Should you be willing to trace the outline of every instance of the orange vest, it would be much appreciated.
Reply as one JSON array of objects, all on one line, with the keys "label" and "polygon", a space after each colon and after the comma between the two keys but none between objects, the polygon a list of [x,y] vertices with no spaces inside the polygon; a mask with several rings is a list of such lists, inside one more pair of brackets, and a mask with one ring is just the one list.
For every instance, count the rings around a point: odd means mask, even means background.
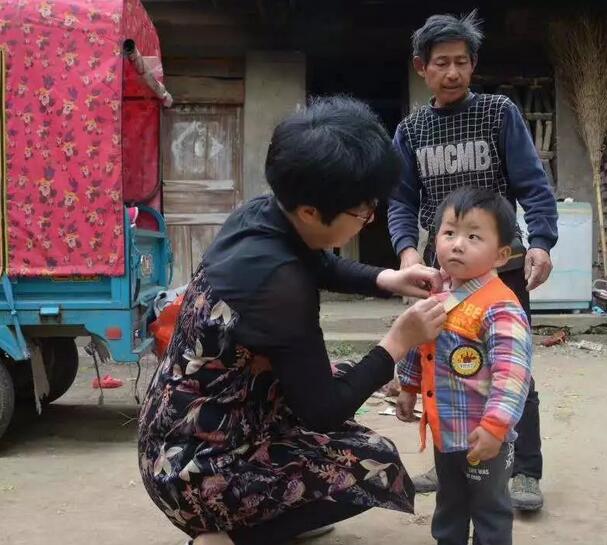
[{"label": "orange vest", "polygon": [[[520,306],[520,302],[514,293],[496,276],[449,311],[447,320],[444,329],[455,333],[466,339],[477,342],[482,342],[481,336],[482,322],[487,310],[497,302],[510,302]],[[440,426],[440,420],[435,397],[435,360],[436,352],[435,341],[419,346],[422,371],[421,390],[424,410],[420,423],[421,451],[426,447],[426,425],[429,425],[432,433],[434,444],[438,450],[442,450],[442,442]],[[463,353],[461,363],[464,373],[467,365],[473,365],[474,361],[466,362],[466,358],[475,355]],[[499,436],[508,432],[496,424],[495,435]],[[481,359],[479,365],[483,364]]]}]

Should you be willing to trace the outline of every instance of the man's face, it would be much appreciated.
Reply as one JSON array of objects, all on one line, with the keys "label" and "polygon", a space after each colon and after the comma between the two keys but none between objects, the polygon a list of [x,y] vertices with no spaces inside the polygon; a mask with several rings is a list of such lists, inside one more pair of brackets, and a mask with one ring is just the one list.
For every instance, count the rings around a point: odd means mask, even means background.
[{"label": "man's face", "polygon": [[425,79],[426,85],[432,92],[436,100],[436,106],[441,107],[452,105],[466,97],[476,62],[471,59],[466,43],[462,41],[437,43],[432,49],[429,61],[425,65],[420,57],[413,57],[414,66],[418,74]]}]

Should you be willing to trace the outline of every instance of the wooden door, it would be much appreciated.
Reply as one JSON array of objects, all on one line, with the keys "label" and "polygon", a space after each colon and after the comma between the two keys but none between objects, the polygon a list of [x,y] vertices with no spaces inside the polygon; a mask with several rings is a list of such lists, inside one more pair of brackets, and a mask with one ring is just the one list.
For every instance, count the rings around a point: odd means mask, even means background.
[{"label": "wooden door", "polygon": [[164,213],[167,220],[174,256],[174,267],[173,286],[187,284],[202,255],[231,211],[241,202],[241,106],[187,104],[175,106],[166,112],[163,123],[163,185]]}]

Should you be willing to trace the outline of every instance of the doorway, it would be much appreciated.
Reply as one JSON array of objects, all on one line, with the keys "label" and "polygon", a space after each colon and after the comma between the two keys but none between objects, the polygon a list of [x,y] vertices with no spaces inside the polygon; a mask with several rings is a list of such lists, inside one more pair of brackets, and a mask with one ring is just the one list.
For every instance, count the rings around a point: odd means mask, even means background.
[{"label": "doorway", "polygon": [[[309,57],[307,68],[307,88],[310,96],[344,94],[365,101],[378,114],[390,136],[394,134],[396,128],[406,112],[408,103],[407,67],[404,62],[334,58],[321,58]],[[361,262],[382,267],[398,268],[398,260],[393,251],[387,227],[387,203],[381,203],[377,210],[375,221],[362,230],[358,238],[359,258]]]}]

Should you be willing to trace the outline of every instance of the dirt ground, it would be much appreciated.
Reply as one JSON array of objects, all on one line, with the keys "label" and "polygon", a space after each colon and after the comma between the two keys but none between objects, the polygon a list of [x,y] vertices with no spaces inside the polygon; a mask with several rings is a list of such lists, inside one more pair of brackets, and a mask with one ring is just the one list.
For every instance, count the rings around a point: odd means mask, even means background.
[{"label": "dirt ground", "polygon": [[[141,483],[137,467],[135,418],[137,409],[132,393],[136,368],[106,364],[101,371],[125,379],[125,387],[105,392],[105,405],[98,406],[98,392],[91,389],[91,380],[94,374],[90,359],[83,358],[77,382],[63,398],[48,408],[40,419],[32,414],[20,414],[0,444],[0,545],[175,545],[184,543],[184,535],[172,526],[149,500]],[[607,351],[595,354],[571,346],[548,348],[537,347],[534,372],[541,399],[543,449],[545,458],[545,477],[541,484],[545,495],[545,507],[540,513],[529,516],[516,515],[514,532],[517,545],[568,545],[577,543],[607,545],[607,438],[604,413],[607,376]],[[338,525],[333,534],[314,540],[315,545],[400,544],[431,545],[430,526],[434,496],[418,496],[415,516],[408,516],[377,509]],[[430,452],[418,453],[417,425],[399,423],[395,417],[377,415],[386,405],[368,402],[359,420],[396,441],[409,472],[413,474],[430,466]],[[152,374],[149,369],[144,371],[144,381]],[[607,345],[607,337],[594,337]]]}]

